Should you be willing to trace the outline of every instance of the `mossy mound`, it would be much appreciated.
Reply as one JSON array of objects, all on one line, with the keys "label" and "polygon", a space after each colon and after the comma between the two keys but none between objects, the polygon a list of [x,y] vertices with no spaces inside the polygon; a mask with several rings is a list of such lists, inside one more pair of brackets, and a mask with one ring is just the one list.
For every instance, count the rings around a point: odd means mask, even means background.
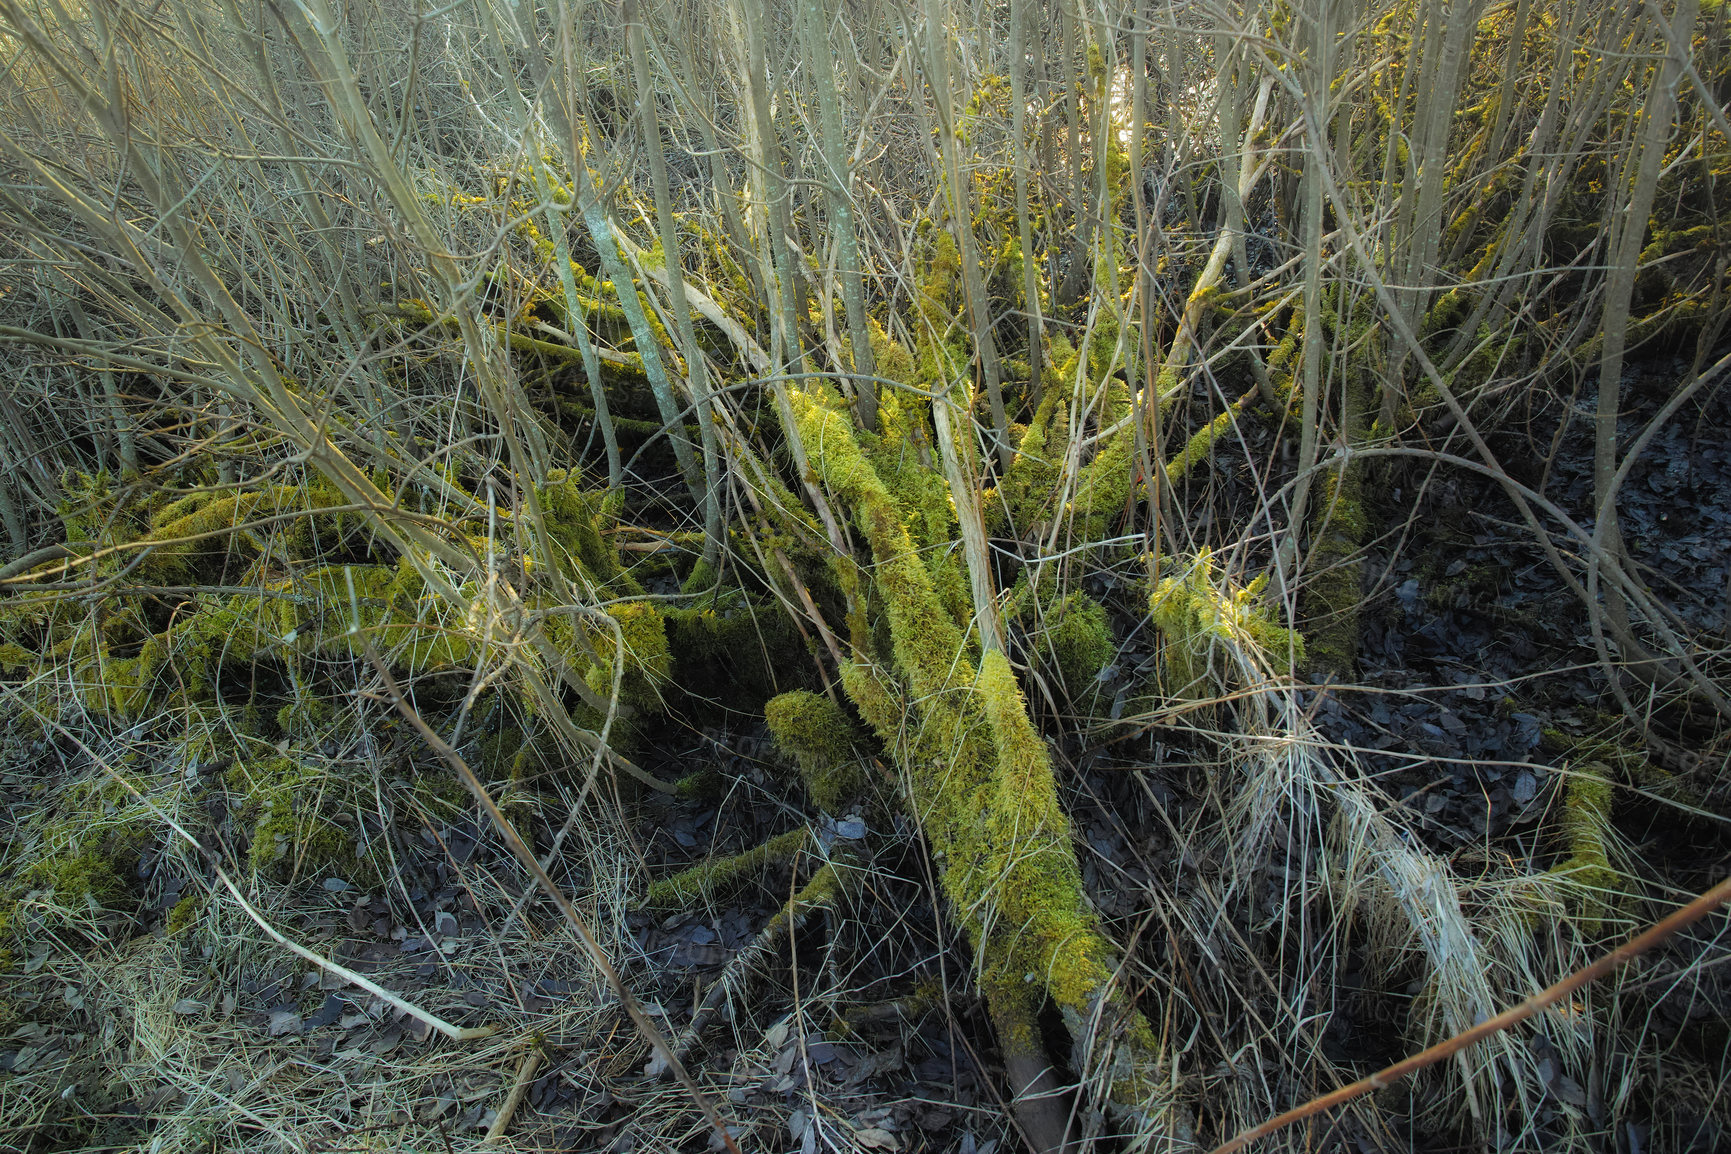
[{"label": "mossy mound", "polygon": [[851,719],[830,697],[798,689],[773,698],[765,705],[765,719],[779,747],[796,759],[812,800],[825,812],[839,816],[860,798],[867,780],[860,766],[858,750],[864,738]]},{"label": "mossy mound", "polygon": [[388,872],[370,860],[370,846],[348,823],[345,811],[353,808],[350,783],[324,767],[285,753],[253,761],[241,761],[228,770],[223,780],[238,799],[239,813],[249,830],[248,865],[276,881],[335,876],[361,884],[375,884]]},{"label": "mossy mound", "polygon": [[1161,657],[1171,695],[1191,699],[1208,696],[1242,679],[1226,666],[1236,652],[1251,649],[1269,655],[1278,665],[1305,660],[1304,638],[1298,633],[1276,623],[1270,611],[1259,602],[1268,580],[1264,575],[1243,586],[1236,585],[1216,566],[1209,551],[1203,550],[1192,559],[1167,561],[1180,572],[1161,580],[1150,597],[1150,613],[1163,638]]},{"label": "mossy mound", "polygon": [[1011,592],[1012,619],[1024,628],[1029,647],[1037,656],[1043,675],[1056,680],[1074,701],[1081,702],[1094,690],[1096,677],[1116,654],[1116,643],[1104,607],[1083,591],[1056,593],[1054,583],[1045,583],[1054,593],[1042,598],[1032,593],[1024,577]]}]

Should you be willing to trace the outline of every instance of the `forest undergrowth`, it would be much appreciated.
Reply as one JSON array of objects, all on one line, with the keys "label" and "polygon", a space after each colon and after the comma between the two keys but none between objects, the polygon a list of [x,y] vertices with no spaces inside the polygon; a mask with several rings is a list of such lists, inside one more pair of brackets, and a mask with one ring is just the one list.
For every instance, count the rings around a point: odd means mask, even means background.
[{"label": "forest undergrowth", "polygon": [[[679,3],[0,0],[0,1150],[1199,1151],[1522,1003],[1731,874],[1731,404],[1723,179],[1731,180],[1731,16],[1703,0],[1299,0],[1269,4],[895,0]],[[1719,910],[1614,974],[1412,1077],[1258,1141],[1261,1150],[1715,1151],[1731,1143],[1731,921]]]}]

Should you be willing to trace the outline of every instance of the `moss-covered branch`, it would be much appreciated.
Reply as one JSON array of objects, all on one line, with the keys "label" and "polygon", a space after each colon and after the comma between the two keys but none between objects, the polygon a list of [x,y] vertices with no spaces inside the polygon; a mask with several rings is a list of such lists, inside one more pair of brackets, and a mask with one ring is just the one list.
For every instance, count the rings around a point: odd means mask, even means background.
[{"label": "moss-covered branch", "polygon": [[[969,659],[965,636],[947,610],[910,540],[901,512],[863,452],[837,401],[818,388],[793,393],[793,410],[816,471],[861,530],[873,556],[869,576],[887,617],[890,654],[877,654],[864,620],[855,620],[855,660],[844,672],[844,685],[864,716],[889,743],[911,786],[911,807],[942,866],[942,886],[975,949],[981,981],[1009,1054],[1026,1056],[1042,1050],[1035,1025],[1039,1005],[1049,996],[1070,1030],[1076,1069],[1101,1076],[1112,1088],[1111,1103],[1141,1131],[1171,1136],[1185,1129],[1167,1095],[1166,1060],[1153,1030],[1117,979],[1119,958],[1086,897],[1044,742],[1032,726],[1017,682],[1003,654],[990,651],[978,671]],[[913,704],[910,717],[897,703],[903,689]]]}]

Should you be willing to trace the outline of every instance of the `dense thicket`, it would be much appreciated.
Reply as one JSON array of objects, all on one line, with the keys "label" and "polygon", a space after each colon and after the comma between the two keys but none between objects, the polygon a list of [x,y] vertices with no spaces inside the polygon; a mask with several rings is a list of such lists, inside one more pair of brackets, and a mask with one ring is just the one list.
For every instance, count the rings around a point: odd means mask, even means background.
[{"label": "dense thicket", "polygon": [[[1222,4],[847,2],[361,4],[0,0],[1,687],[8,824],[0,1033],[15,1031],[0,1111],[38,1148],[286,1147],[378,1134],[409,1149],[505,1131],[530,1148],[701,1147],[718,1110],[742,1147],[812,1146],[975,1149],[990,1133],[1032,1149],[1198,1149],[1526,997],[1725,870],[1731,509],[1717,487],[1731,444],[1723,387],[1731,78],[1723,4],[1457,0]],[[1701,967],[1722,919],[1641,970],[1269,1148],[1711,1149],[1727,1131],[1726,971]],[[981,1121],[916,1125],[812,1066],[809,1046],[879,1045],[893,1020],[909,1053],[933,1030],[977,1044],[945,1094]],[[652,946],[702,914],[740,922],[696,988]],[[575,905],[538,902],[508,824]],[[285,1061],[307,1069],[207,1086],[211,1070]],[[504,1075],[495,1117],[463,1114]],[[521,991],[558,973],[560,1007]],[[698,821],[709,844],[661,837]]]}]

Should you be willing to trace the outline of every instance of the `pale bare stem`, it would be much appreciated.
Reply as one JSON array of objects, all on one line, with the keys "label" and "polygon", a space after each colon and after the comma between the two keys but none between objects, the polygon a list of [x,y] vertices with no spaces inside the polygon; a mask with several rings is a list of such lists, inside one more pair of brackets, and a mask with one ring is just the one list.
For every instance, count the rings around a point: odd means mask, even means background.
[{"label": "pale bare stem", "polygon": [[[1321,321],[1323,267],[1322,234],[1324,172],[1332,153],[1322,131],[1329,122],[1328,103],[1335,70],[1336,6],[1331,0],[1311,0],[1302,26],[1308,66],[1302,70],[1302,93],[1307,129],[1302,177],[1302,207],[1304,287],[1302,373],[1299,383],[1302,410],[1297,485],[1291,502],[1288,535],[1283,544],[1282,558],[1294,558],[1298,535],[1303,531],[1310,487],[1309,478],[1317,460],[1324,384],[1322,357],[1324,338]],[[1287,565],[1281,565],[1283,582],[1288,576]]]},{"label": "pale bare stem", "polygon": [[[1611,203],[1608,222],[1610,263],[1602,311],[1602,345],[1594,425],[1595,538],[1604,553],[1621,562],[1624,552],[1612,482],[1617,468],[1618,421],[1620,417],[1626,335],[1639,255],[1644,246],[1660,170],[1675,117],[1676,95],[1685,62],[1669,45],[1683,40],[1694,24],[1699,0],[1678,0],[1670,19],[1669,42],[1661,41],[1662,56],[1647,95],[1628,160]],[[1615,582],[1604,589],[1606,621],[1615,637],[1627,649],[1631,640],[1626,602]],[[1596,552],[1586,574],[1589,598],[1598,592],[1599,567]],[[1637,644],[1628,657],[1643,655]]]},{"label": "pale bare stem", "polygon": [[823,181],[833,240],[837,251],[850,344],[851,366],[855,371],[854,386],[862,427],[875,432],[878,425],[876,371],[867,319],[860,252],[854,224],[854,204],[842,118],[841,101],[832,60],[828,30],[828,7],[817,0],[799,0],[800,19],[819,113]]},{"label": "pale bare stem", "polygon": [[[1043,310],[1039,279],[1039,257],[1034,243],[1029,202],[1030,160],[1027,138],[1026,44],[1029,20],[1025,0],[1011,0],[1009,11],[1010,31],[1010,57],[1008,68],[1011,87],[1011,124],[1018,238],[1020,244],[1023,281],[1023,306],[1027,319],[1027,353],[1029,365],[1029,405],[1037,410],[1041,400],[1043,383]],[[1139,167],[1133,162],[1132,171],[1137,174],[1137,194],[1140,199]],[[1140,125],[1138,121],[1132,130],[1140,142]],[[1138,228],[1140,236],[1141,219],[1139,215]]]},{"label": "pale bare stem", "polygon": [[958,417],[964,430],[968,421],[965,410],[957,404],[957,415],[952,415],[950,398],[933,400],[932,415],[945,475],[956,511],[972,596],[973,622],[982,651],[1003,651],[1004,634],[984,520],[974,439],[957,429]]},{"label": "pale bare stem", "polygon": [[[554,178],[548,170],[537,132],[525,132],[532,143],[531,158],[538,193],[545,204],[546,226],[552,240],[556,271],[565,302],[566,325],[580,352],[606,456],[609,487],[617,490],[623,483],[622,458],[600,365],[600,354],[588,329],[589,322],[576,290],[568,237],[567,214],[589,194],[588,182],[577,178],[563,193],[566,203],[559,205],[554,192]],[[539,54],[535,58],[541,85],[551,89],[544,105],[553,130],[551,134],[565,160],[567,172],[582,172],[583,134],[586,114],[582,78],[583,63],[575,33],[576,15],[565,0],[559,0],[552,66]]]},{"label": "pale bare stem", "polygon": [[1013,452],[1009,439],[1002,390],[1002,370],[994,337],[992,311],[985,292],[973,228],[973,209],[970,186],[962,173],[951,72],[953,37],[945,22],[947,14],[939,0],[928,0],[925,9],[924,61],[937,115],[940,163],[947,189],[950,225],[960,257],[963,292],[971,324],[970,331],[979,362],[990,411],[993,450],[1002,468],[1008,468]]},{"label": "pale bare stem", "polygon": [[685,363],[687,388],[694,399],[703,457],[703,481],[697,495],[704,512],[705,537],[703,560],[713,567],[723,547],[720,496],[721,477],[705,354],[698,344],[684,290],[683,258],[669,190],[666,163],[661,143],[659,106],[650,78],[645,40],[647,35],[634,0],[626,0],[621,10],[627,29],[639,108],[648,150],[664,266],[670,294],[669,306]]}]

